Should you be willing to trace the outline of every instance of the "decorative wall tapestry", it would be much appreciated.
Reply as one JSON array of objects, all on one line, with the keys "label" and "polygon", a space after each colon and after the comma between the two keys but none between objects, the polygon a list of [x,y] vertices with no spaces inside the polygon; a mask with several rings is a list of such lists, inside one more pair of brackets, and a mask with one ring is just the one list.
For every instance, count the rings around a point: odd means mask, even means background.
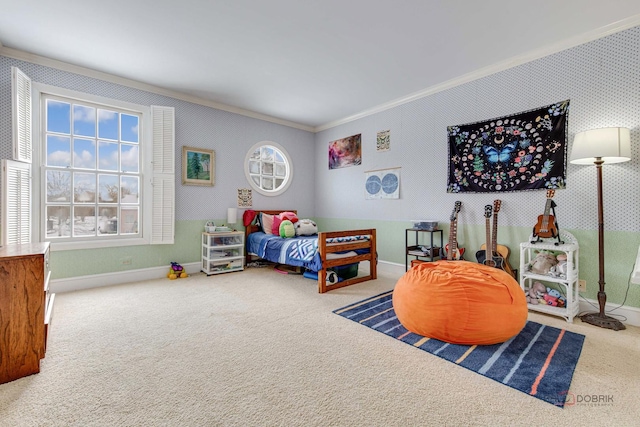
[{"label": "decorative wall tapestry", "polygon": [[542,189],[558,189],[565,188],[567,139],[567,118],[569,107],[569,99],[545,107],[500,118],[468,124],[448,127],[449,168],[447,193],[474,192],[479,193],[490,192],[503,192]]},{"label": "decorative wall tapestry", "polygon": [[370,171],[365,172],[365,199],[399,199],[400,172],[400,168],[395,168],[391,169],[386,169]]},{"label": "decorative wall tapestry", "polygon": [[333,141],[329,143],[329,169],[335,169],[344,167],[360,165],[361,163],[361,134],[355,135]]}]

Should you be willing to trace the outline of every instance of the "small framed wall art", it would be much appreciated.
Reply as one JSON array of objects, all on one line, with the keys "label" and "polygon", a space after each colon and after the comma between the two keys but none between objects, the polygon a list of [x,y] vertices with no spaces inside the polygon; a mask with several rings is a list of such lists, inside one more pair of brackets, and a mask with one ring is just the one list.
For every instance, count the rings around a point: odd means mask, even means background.
[{"label": "small framed wall art", "polygon": [[215,152],[212,150],[189,147],[183,147],[182,152],[182,181],[183,185],[213,186],[215,175]]},{"label": "small framed wall art", "polygon": [[239,208],[248,208],[252,207],[252,189],[248,189],[244,188],[246,189],[238,189],[237,206]]}]

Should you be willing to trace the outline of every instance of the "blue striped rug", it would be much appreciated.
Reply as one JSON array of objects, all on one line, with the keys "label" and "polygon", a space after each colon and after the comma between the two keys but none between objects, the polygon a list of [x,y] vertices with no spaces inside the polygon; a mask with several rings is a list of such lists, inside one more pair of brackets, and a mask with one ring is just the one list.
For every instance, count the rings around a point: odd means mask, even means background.
[{"label": "blue striped rug", "polygon": [[408,331],[401,325],[395,314],[392,304],[392,290],[333,311],[336,314],[361,324],[425,351],[554,405],[563,407],[582,348],[585,337],[583,335],[529,321],[518,335],[504,343],[484,346],[456,345],[424,337]]}]

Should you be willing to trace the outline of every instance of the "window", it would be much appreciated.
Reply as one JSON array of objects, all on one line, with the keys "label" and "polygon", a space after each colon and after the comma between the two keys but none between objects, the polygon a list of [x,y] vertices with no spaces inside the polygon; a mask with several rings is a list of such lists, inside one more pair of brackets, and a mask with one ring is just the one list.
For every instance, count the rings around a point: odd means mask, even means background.
[{"label": "window", "polygon": [[[50,240],[54,250],[149,244],[173,244],[175,231],[175,112],[172,107],[138,105],[32,82],[27,75],[12,67],[13,161],[3,161],[3,191],[2,240],[4,244]],[[31,122],[37,130],[31,138]]]},{"label": "window", "polygon": [[44,110],[42,116],[42,162],[44,196],[42,209],[46,239],[64,239],[126,236],[131,237],[141,237],[141,162],[143,147],[140,131],[142,113],[47,94],[43,94],[41,101]]},{"label": "window", "polygon": [[284,148],[275,142],[265,141],[256,144],[251,148],[247,154],[245,161],[245,173],[248,180],[253,189],[262,194],[268,196],[275,196],[283,193],[289,186],[292,180],[293,174],[292,163],[288,154]]}]

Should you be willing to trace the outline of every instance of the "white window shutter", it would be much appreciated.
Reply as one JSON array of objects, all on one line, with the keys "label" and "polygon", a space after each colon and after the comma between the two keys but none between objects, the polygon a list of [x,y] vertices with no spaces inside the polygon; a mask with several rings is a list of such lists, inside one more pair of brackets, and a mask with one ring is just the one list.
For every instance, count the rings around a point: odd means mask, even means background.
[{"label": "white window shutter", "polygon": [[2,205],[2,245],[8,244],[31,243],[31,165],[27,163],[13,161],[4,159],[2,162],[2,192],[3,196]]},{"label": "white window shutter", "polygon": [[151,106],[153,143],[153,167],[152,184],[153,188],[152,201],[152,221],[151,244],[173,244],[175,231],[175,111],[173,107]]},{"label": "white window shutter", "polygon": [[13,145],[13,158],[18,161],[31,163],[32,159],[32,114],[31,81],[29,77],[16,67],[12,67],[12,123]]}]

